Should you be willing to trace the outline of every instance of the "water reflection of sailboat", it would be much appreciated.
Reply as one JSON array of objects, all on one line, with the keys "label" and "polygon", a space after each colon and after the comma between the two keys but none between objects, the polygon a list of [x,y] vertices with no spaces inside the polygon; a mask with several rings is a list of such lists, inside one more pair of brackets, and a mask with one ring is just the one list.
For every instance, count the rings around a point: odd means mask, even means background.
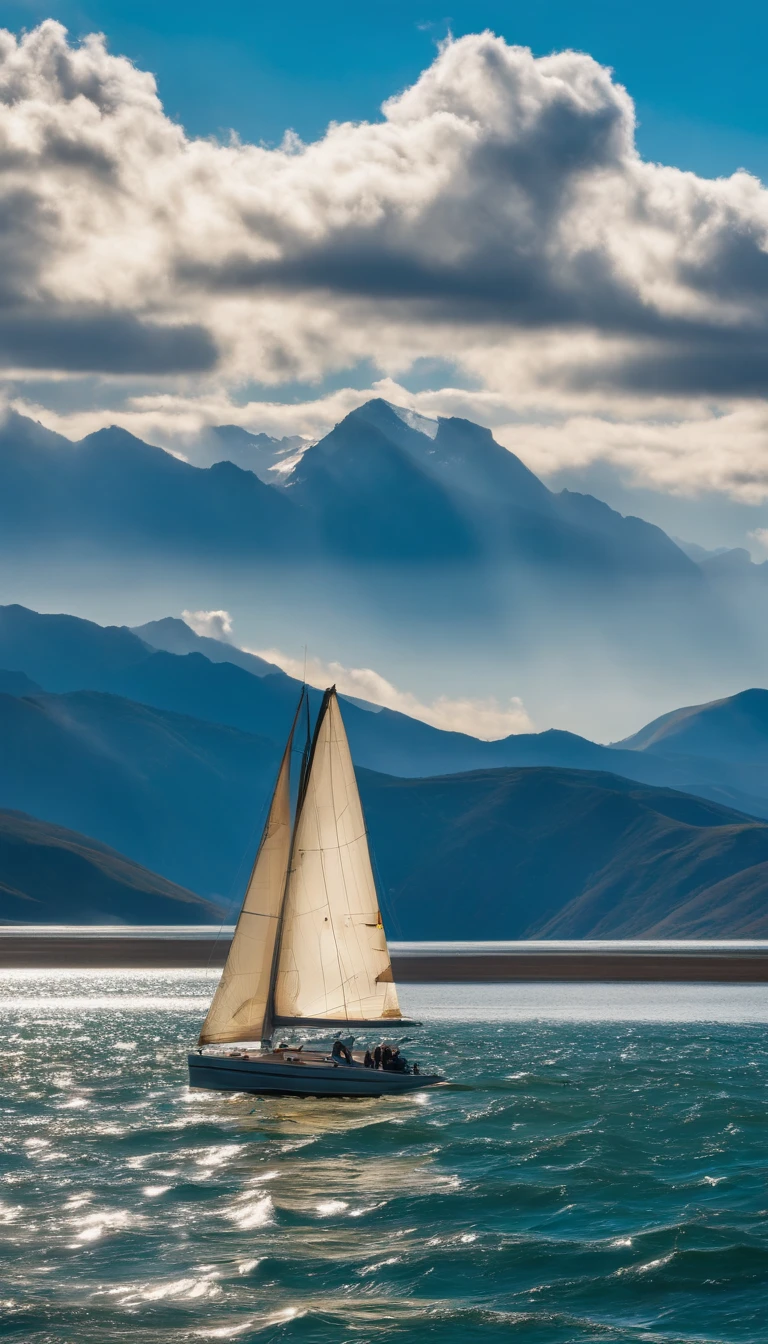
[{"label": "water reflection of sailboat", "polygon": [[[303,754],[294,822],[291,827],[290,780],[293,741],[302,708],[309,705],[303,690],[281,763],[267,820],[224,970],[199,1037],[197,1052],[189,1055],[190,1085],[218,1090],[321,1096],[377,1096],[419,1089],[441,1081],[437,1076],[403,1070],[365,1067],[360,1054],[352,1051],[353,1038],[340,1036],[345,1028],[374,1030],[384,1042],[393,1029],[407,1025],[401,1014],[376,892],[358,788],[335,687],[326,691],[313,733]],[[272,1047],[273,1036],[290,1028],[327,1028],[333,1039]],[[203,1047],[260,1042],[260,1048],[203,1053]]]}]

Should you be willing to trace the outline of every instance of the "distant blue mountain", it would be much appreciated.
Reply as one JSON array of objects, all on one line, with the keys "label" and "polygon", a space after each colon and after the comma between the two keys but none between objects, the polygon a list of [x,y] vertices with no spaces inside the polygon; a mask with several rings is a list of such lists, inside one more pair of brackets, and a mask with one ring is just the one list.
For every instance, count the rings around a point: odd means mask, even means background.
[{"label": "distant blue mountain", "polygon": [[263,433],[252,433],[239,426],[230,424],[213,427],[198,437],[197,456],[203,458],[207,465],[220,461],[229,461],[256,474],[265,484],[277,484],[281,474],[274,469],[286,470],[286,464],[308,443],[300,435],[288,436],[278,439]]},{"label": "distant blue mountain", "polygon": [[[405,937],[762,936],[768,933],[768,826],[743,811],[768,817],[766,757],[768,691],[750,691],[726,701],[669,715],[639,734],[632,747],[604,747],[562,731],[521,735],[490,743],[439,730],[386,709],[374,714],[346,702],[344,713],[357,766],[361,787],[391,930]],[[81,833],[62,845],[38,835],[29,871],[39,894],[42,868],[52,853],[51,887],[62,881],[62,919],[74,908],[73,872],[96,882],[85,835],[113,848],[107,885],[122,911],[133,900],[142,920],[152,920],[153,891],[164,918],[206,917],[184,913],[186,894],[164,890],[152,876],[120,873],[121,855],[231,912],[237,905],[258,840],[283,742],[300,690],[291,677],[192,654],[160,652],[127,628],[100,626],[68,616],[46,616],[15,605],[0,609],[0,675],[0,806]],[[0,842],[0,916],[19,918],[27,889],[12,882],[15,839],[5,857]],[[687,734],[686,751],[662,749],[667,738],[679,747],[675,728]],[[411,779],[380,772],[386,767]]]},{"label": "distant blue mountain", "polygon": [[[611,774],[548,768],[496,769],[429,779],[399,780],[362,770],[358,773],[390,937],[431,938],[767,936],[768,825],[682,793],[636,784]],[[143,923],[208,920],[217,914],[188,893],[196,892],[232,918],[239,905],[263,824],[280,748],[252,735],[94,692],[18,697],[0,694],[0,809],[15,809],[13,819],[0,810],[0,919],[64,921],[107,916]]]},{"label": "distant blue mountain", "polygon": [[32,698],[0,694],[0,808],[14,809],[92,837],[173,882],[231,908],[255,852],[267,799],[279,756],[278,744],[228,728],[160,710],[99,692],[87,691],[64,695],[39,694]]},{"label": "distant blue mountain", "polygon": [[19,811],[0,811],[0,923],[89,924],[133,924],[218,923],[223,913],[219,907],[160,877],[113,850],[77,832],[39,820]]},{"label": "distant blue mountain", "polygon": [[[484,664],[482,695],[500,695],[508,684],[538,719],[556,698],[576,724],[601,722],[607,676],[640,702],[650,681],[675,704],[683,701],[694,665],[705,687],[729,675],[758,680],[768,647],[761,620],[732,613],[733,588],[713,579],[660,529],[638,518],[624,517],[588,494],[550,491],[517,457],[496,443],[490,431],[459,417],[427,419],[376,399],[352,412],[317,443],[296,454],[244,441],[238,427],[220,427],[219,439],[241,465],[256,448],[266,454],[258,470],[279,483],[266,484],[252,471],[225,460],[203,469],[113,427],[73,443],[13,413],[0,428],[0,560],[11,563],[33,606],[50,604],[49,567],[55,566],[58,592],[76,591],[133,613],[139,587],[149,587],[154,570],[169,610],[210,603],[202,594],[215,593],[215,604],[241,610],[246,595],[254,610],[279,610],[280,626],[296,630],[296,642],[412,652],[424,664],[451,659],[455,683],[473,684],[473,664]],[[556,691],[553,671],[565,657],[569,671],[566,697]],[[615,717],[604,729],[615,737],[619,730]],[[6,577],[5,601],[16,596]],[[280,460],[279,474],[263,466]]]},{"label": "distant blue mountain", "polygon": [[426,780],[397,780],[361,773],[361,790],[384,889],[382,897],[385,917],[396,936],[413,939],[635,938],[768,937],[768,825],[698,798],[597,772],[530,768],[485,771]]},{"label": "distant blue mountain", "polygon": [[440,418],[433,423],[376,399],[350,413],[328,435],[306,451],[285,482],[291,498],[314,518],[328,549],[342,555],[375,560],[475,560],[488,555],[546,568],[579,568],[606,578],[627,574],[701,581],[698,568],[662,530],[637,518],[625,518],[591,496],[551,492],[514,455],[496,443],[489,430],[461,418]]},{"label": "distant blue mountain", "polygon": [[0,693],[16,696],[26,696],[41,692],[42,688],[24,673],[0,669]]},{"label": "distant blue mountain", "polygon": [[[659,528],[635,518],[625,518],[590,496],[550,492],[516,457],[495,442],[489,430],[457,417],[428,421],[376,399],[349,414],[327,436],[305,451],[281,485],[265,485],[256,473],[225,459],[207,468],[196,467],[117,428],[102,429],[75,444],[16,413],[9,414],[0,431],[0,547],[68,544],[114,556],[135,552],[173,554],[246,563],[265,555],[311,556],[324,563],[346,560],[383,564],[504,561],[572,574],[578,570],[613,582],[622,575],[701,582],[700,569]],[[273,458],[281,444],[288,455],[295,441],[272,441],[230,425],[212,432],[241,464],[261,447]]]},{"label": "distant blue mountain", "polygon": [[[212,430],[216,452],[238,459],[196,467],[113,426],[73,443],[14,413],[0,426],[0,558],[5,564],[4,600],[14,601],[9,564],[32,605],[49,605],[51,566],[60,592],[74,591],[133,614],[141,586],[163,592],[166,611],[207,604],[276,612],[281,633],[270,627],[269,643],[295,630],[295,643],[390,651],[428,667],[450,659],[453,684],[471,687],[476,666],[484,667],[479,696],[518,693],[534,718],[543,719],[557,702],[573,724],[602,725],[613,737],[626,730],[616,714],[606,722],[607,682],[622,686],[624,699],[646,704],[649,685],[673,704],[691,697],[690,687],[759,682],[768,652],[768,586],[762,577],[722,578],[704,557],[699,564],[657,527],[622,515],[588,494],[552,491],[484,428],[456,416],[430,420],[376,398],[352,412],[320,441],[304,449],[229,425]],[[156,644],[171,644],[172,634],[155,632]],[[556,670],[568,666],[565,689]]]},{"label": "distant blue mountain", "polygon": [[[276,745],[286,736],[298,700],[300,684],[282,672],[248,671],[248,654],[242,667],[232,646],[214,640],[218,662],[201,653],[177,654],[159,651],[126,627],[105,627],[67,615],[40,614],[19,606],[0,607],[0,666],[19,670],[48,692],[99,691],[173,713],[253,734]],[[604,746],[564,731],[518,734],[488,743],[464,734],[439,730],[417,719],[383,708],[374,714],[342,696],[349,739],[356,764],[383,773],[407,777],[437,775],[507,766],[548,766],[613,772],[649,784],[678,787],[754,815],[768,815],[768,779],[762,761],[693,751],[668,753],[627,749],[627,745]],[[319,703],[320,691],[309,692],[313,706]],[[169,625],[159,621],[161,632],[168,633]]]},{"label": "distant blue mountain", "polygon": [[132,633],[155,649],[176,654],[200,653],[212,662],[229,662],[257,676],[262,676],[281,673],[280,668],[255,654],[246,652],[229,643],[207,636],[197,635],[183,619],[169,617],[148,622],[132,629]]},{"label": "distant blue mountain", "polygon": [[614,745],[621,751],[632,750],[657,755],[699,757],[768,768],[768,689],[753,688],[712,702],[677,709],[654,720],[632,736]]},{"label": "distant blue mountain", "polygon": [[113,556],[135,553],[216,556],[242,561],[255,556],[302,549],[305,531],[288,496],[277,488],[264,485],[254,474],[225,461],[202,470],[138,439],[120,428],[103,429],[74,443],[13,412],[0,428],[0,549],[60,546],[64,544]]}]

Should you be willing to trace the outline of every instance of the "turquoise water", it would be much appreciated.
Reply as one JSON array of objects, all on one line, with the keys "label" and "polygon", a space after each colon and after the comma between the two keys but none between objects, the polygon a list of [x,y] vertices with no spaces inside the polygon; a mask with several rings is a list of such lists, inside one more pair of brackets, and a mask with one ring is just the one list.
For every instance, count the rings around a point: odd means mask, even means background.
[{"label": "turquoise water", "polygon": [[0,1336],[30,1344],[163,1344],[222,1339],[289,1342],[514,1341],[534,1344],[764,1342],[768,1336],[768,1185],[766,1181],[767,987],[685,986],[509,986],[411,987],[402,996],[426,1022],[408,1053],[463,1083],[414,1098],[361,1102],[265,1100],[188,1092],[184,1053],[195,1034],[213,982],[201,973],[0,975],[0,1024],[3,1036]]}]

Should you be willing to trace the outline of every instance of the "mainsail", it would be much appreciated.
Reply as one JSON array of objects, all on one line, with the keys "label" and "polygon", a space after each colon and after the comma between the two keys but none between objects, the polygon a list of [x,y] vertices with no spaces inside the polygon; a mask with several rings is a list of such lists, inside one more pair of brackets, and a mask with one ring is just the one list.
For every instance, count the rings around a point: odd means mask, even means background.
[{"label": "mainsail", "polygon": [[342,1023],[359,1026],[401,1018],[377,896],[356,776],[334,687],[325,694],[315,730],[306,778],[299,802],[275,964],[273,1018],[275,1024],[316,1025]]},{"label": "mainsail", "polygon": [[291,842],[290,761],[294,733],[304,695],[303,691],[281,763],[265,828],[221,979],[199,1037],[198,1045],[261,1040],[269,1013],[277,936],[288,868]]}]

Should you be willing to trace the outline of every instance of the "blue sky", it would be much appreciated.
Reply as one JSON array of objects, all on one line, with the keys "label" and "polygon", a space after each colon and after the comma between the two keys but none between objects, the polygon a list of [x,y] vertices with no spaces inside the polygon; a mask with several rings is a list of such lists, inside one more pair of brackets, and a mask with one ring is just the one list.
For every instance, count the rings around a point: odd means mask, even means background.
[{"label": "blue sky", "polygon": [[449,2],[445,4],[389,2],[386,6],[298,1],[286,5],[222,0],[215,4],[175,0],[91,0],[87,3],[28,0],[24,3],[0,4],[0,22],[15,31],[49,17],[59,18],[76,38],[96,29],[106,33],[111,50],[125,54],[157,75],[165,109],[193,134],[217,134],[232,128],[248,140],[276,142],[289,126],[305,139],[316,139],[330,120],[371,119],[384,99],[413,81],[434,56],[434,44],[450,30],[457,36],[488,27],[512,43],[529,45],[537,56],[570,46],[610,66],[635,99],[640,119],[638,143],[644,156],[713,177],[744,167],[768,181],[768,101],[765,95],[765,53],[768,48],[768,6],[745,0],[726,5],[705,0],[647,0],[641,5],[616,4],[614,0],[543,0],[536,4]]}]

